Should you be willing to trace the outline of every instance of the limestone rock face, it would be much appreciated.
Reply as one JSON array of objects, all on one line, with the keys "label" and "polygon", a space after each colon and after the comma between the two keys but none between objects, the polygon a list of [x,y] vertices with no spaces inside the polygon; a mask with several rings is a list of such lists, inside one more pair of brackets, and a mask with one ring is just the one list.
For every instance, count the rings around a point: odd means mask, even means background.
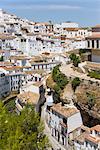
[{"label": "limestone rock face", "polygon": [[[85,82],[83,82],[79,85],[81,86],[78,86],[75,92],[76,99],[75,97],[74,101],[83,109],[81,110],[84,110],[89,113],[89,115],[94,117],[100,120],[100,85],[95,83]],[[90,109],[89,107],[90,106],[88,106],[91,99],[93,99],[92,105]]]}]

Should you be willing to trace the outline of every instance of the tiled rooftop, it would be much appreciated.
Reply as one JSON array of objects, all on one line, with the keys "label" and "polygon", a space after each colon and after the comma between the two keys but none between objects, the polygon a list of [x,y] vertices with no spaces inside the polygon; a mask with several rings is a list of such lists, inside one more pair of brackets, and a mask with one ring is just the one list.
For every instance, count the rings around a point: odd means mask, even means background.
[{"label": "tiled rooftop", "polygon": [[51,110],[53,110],[58,113],[66,117],[67,118],[79,112],[79,111],[76,107],[72,106],[71,107],[69,106],[62,106],[61,103],[57,103],[59,104],[54,104],[51,108]]},{"label": "tiled rooftop", "polygon": [[97,125],[93,127],[89,130],[94,130],[98,132],[100,132],[100,125]]},{"label": "tiled rooftop", "polygon": [[17,98],[21,100],[20,101],[27,104],[27,103],[32,104],[37,104],[39,99],[40,94],[39,96],[39,94],[28,91],[29,92],[25,92],[23,93],[18,95]]}]

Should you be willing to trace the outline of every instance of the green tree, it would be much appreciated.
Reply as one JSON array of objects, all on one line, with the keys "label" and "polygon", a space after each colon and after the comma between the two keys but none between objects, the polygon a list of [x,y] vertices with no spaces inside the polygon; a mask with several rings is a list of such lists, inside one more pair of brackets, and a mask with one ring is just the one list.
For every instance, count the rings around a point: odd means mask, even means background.
[{"label": "green tree", "polygon": [[52,76],[53,80],[57,83],[57,87],[58,85],[60,89],[61,88],[63,90],[65,86],[68,82],[68,81],[67,77],[63,74],[61,72],[59,68],[59,66],[55,66],[57,67],[54,67],[52,74]]},{"label": "green tree", "polygon": [[55,66],[52,72],[52,77],[53,79],[56,83],[54,87],[54,92],[55,90],[54,97],[54,102],[56,103],[60,102],[60,94],[63,89],[64,89],[68,82],[68,81],[67,77],[63,74],[61,72],[59,68],[59,65],[58,65],[56,66]]},{"label": "green tree", "polygon": [[69,57],[71,60],[75,60],[76,58],[76,54],[72,53],[72,55],[71,53]]},{"label": "green tree", "polygon": [[77,77],[73,79],[72,82],[72,87],[74,91],[76,90],[77,86],[79,86],[81,81],[79,81],[81,80]]},{"label": "green tree", "polygon": [[54,91],[55,91],[53,95],[54,101],[54,103],[56,103],[60,102],[60,98],[61,88],[56,84],[54,87]]},{"label": "green tree", "polygon": [[9,113],[5,108],[1,102],[0,103],[0,149],[5,150],[45,150],[49,145],[47,137],[43,134],[44,127],[42,122],[41,122],[39,117],[38,114],[36,114],[33,107],[32,106],[28,106],[24,109],[23,110],[20,115]]},{"label": "green tree", "polygon": [[80,60],[79,56],[76,56],[76,54],[72,53],[69,57],[72,61],[74,66],[77,67],[78,67],[79,62],[80,64]]}]

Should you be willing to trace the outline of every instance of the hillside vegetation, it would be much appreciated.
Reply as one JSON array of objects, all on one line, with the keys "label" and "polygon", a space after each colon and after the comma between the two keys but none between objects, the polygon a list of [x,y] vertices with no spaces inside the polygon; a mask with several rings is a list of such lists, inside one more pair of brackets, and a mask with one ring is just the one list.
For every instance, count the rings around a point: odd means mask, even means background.
[{"label": "hillside vegetation", "polygon": [[36,112],[35,114],[34,107],[30,106],[28,106],[25,108],[23,110],[20,115],[18,115],[14,113],[10,113],[2,103],[0,101],[0,149],[5,150],[41,150],[46,150],[49,146],[48,140],[46,136],[45,136],[43,132],[44,128],[44,126],[40,120],[40,118]]}]

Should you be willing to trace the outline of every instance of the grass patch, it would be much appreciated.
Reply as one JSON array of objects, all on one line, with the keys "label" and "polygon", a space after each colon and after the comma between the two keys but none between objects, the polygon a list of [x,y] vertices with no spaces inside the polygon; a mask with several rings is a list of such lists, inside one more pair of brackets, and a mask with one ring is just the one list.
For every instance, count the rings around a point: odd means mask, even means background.
[{"label": "grass patch", "polygon": [[100,71],[92,71],[88,73],[88,77],[89,76],[92,78],[99,79],[100,81]]},{"label": "grass patch", "polygon": [[14,112],[16,107],[15,104],[15,98],[12,99],[5,105],[6,109],[10,112]]}]

